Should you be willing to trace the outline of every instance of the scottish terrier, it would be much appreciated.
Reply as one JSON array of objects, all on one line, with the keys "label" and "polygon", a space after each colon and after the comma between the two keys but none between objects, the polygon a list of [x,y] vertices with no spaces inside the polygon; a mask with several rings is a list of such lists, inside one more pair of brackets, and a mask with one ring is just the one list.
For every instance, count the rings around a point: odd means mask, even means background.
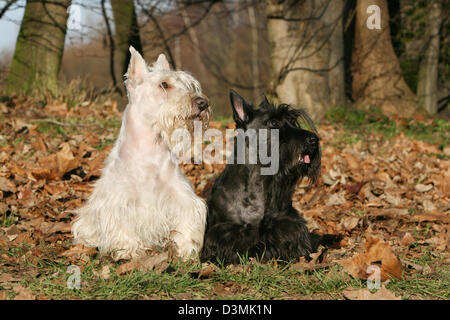
[{"label": "scottish terrier", "polygon": [[142,254],[147,249],[162,248],[171,243],[175,244],[178,255],[188,257],[199,253],[203,243],[206,215],[206,206],[203,200],[196,195],[189,180],[182,174],[171,153],[172,142],[171,133],[178,128],[185,128],[191,132],[195,120],[202,121],[204,128],[208,124],[210,112],[207,98],[202,92],[199,82],[187,72],[171,70],[166,58],[162,53],[152,66],[148,67],[142,57],[134,48],[130,47],[131,56],[125,82],[129,101],[124,113],[119,135],[106,161],[102,174],[85,206],[79,209],[72,228],[75,242],[99,248],[100,252],[110,252],[115,260],[133,258]]},{"label": "scottish terrier", "polygon": [[[265,97],[258,110],[231,89],[230,95],[234,118],[238,134],[246,134],[252,130],[268,130],[267,141],[258,141],[268,144],[274,144],[272,137],[277,132],[279,165],[277,172],[273,174],[262,174],[261,163],[250,164],[247,157],[245,163],[239,164],[228,163],[212,187],[207,203],[208,207],[207,224],[201,260],[219,262],[226,264],[239,263],[243,257],[256,257],[263,260],[277,259],[287,261],[301,257],[309,258],[310,253],[314,252],[324,239],[320,236],[309,232],[304,220],[292,205],[292,198],[297,182],[304,176],[315,182],[320,174],[321,154],[318,134],[311,119],[304,111],[294,109],[284,103],[275,108]],[[245,146],[247,156],[259,148],[252,148],[248,142]],[[302,119],[312,131],[302,128],[298,120]],[[333,236],[327,238],[327,242],[333,241]],[[238,152],[236,141],[235,137],[235,152]]]}]

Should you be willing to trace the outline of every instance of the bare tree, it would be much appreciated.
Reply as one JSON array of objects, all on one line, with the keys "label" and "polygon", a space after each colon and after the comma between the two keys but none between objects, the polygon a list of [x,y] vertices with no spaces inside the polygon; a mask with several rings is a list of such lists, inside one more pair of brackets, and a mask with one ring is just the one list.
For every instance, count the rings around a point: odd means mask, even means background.
[{"label": "bare tree", "polygon": [[129,46],[133,46],[138,51],[142,54],[142,48],[134,2],[133,0],[111,0],[111,4],[114,16],[115,34],[115,49],[117,56],[117,62],[119,69],[120,79],[126,73],[130,57]]},{"label": "bare tree", "polygon": [[440,39],[440,28],[442,21],[442,9],[441,2],[435,0],[429,2],[428,6],[427,23],[427,44],[425,52],[421,62],[419,72],[417,93],[419,100],[419,106],[425,109],[428,113],[433,114],[437,113],[438,107],[438,74]]},{"label": "bare tree", "polygon": [[345,95],[345,89],[343,55],[343,0],[319,0],[315,1],[309,0],[300,1],[296,0],[287,1],[267,0],[268,34],[271,48],[272,78],[271,88],[280,101],[294,104],[306,108],[315,119],[322,117],[327,109],[334,105],[344,103]]},{"label": "bare tree", "polygon": [[67,10],[71,3],[71,0],[56,0],[52,1],[27,1],[24,16],[19,33],[14,54],[7,81],[7,92],[22,92],[26,93],[36,88],[40,88],[55,92],[57,88],[57,82],[63,53],[66,31],[66,26],[68,15]]},{"label": "bare tree", "polygon": [[255,101],[257,101],[259,94],[258,90],[259,86],[259,77],[260,79],[259,70],[259,44],[258,46],[259,40],[259,32],[257,22],[255,8],[251,0],[249,5],[248,10],[249,21],[251,29],[251,45],[252,73],[254,92],[254,97]]},{"label": "bare tree", "polygon": [[122,95],[122,91],[119,87],[117,81],[115,69],[115,43],[114,38],[108,16],[106,10],[105,4],[105,0],[101,0],[101,3],[102,13],[106,27],[106,30],[109,42],[109,69],[111,77],[113,84],[112,84],[115,91]]},{"label": "bare tree", "polygon": [[[358,0],[357,5],[356,12],[354,48],[352,56],[353,71],[352,92],[353,97],[357,105],[363,107],[381,107],[384,112],[388,114],[394,114],[411,115],[416,111],[417,99],[402,77],[402,71],[391,41],[387,0]],[[379,19],[379,29],[376,25],[370,28],[367,26],[368,19]],[[372,7],[376,11],[370,11]],[[378,13],[376,7],[380,9]]]}]

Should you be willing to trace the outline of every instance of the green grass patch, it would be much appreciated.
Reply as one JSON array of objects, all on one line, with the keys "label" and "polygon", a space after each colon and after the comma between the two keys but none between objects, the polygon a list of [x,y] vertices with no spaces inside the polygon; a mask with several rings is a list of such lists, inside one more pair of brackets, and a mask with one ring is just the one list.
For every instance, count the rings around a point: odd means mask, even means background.
[{"label": "green grass patch", "polygon": [[402,118],[396,121],[384,115],[380,109],[373,108],[366,111],[350,107],[340,106],[328,111],[325,118],[325,122],[329,124],[337,124],[351,133],[345,133],[343,137],[344,143],[351,144],[358,140],[358,137],[363,137],[373,132],[379,133],[386,138],[391,138],[398,135],[402,132],[409,138],[416,140],[421,140],[428,143],[437,145],[441,151],[449,144],[450,138],[450,122],[442,119],[437,119],[422,121],[418,121],[414,119],[408,119]]},{"label": "green grass patch", "polygon": [[11,226],[17,223],[18,219],[18,218],[14,213],[9,210],[5,212],[0,216],[0,227],[4,227],[6,228]]},{"label": "green grass patch", "polygon": [[[25,245],[16,247],[2,253],[19,259],[21,265],[19,269],[25,272],[19,284],[30,289],[34,294],[53,299],[178,299],[182,298],[203,299],[308,299],[312,298],[331,299],[344,299],[342,291],[348,288],[363,289],[367,287],[365,281],[354,279],[344,272],[341,266],[333,264],[328,268],[309,271],[302,270],[291,264],[262,263],[244,258],[241,264],[225,267],[219,266],[206,278],[198,277],[198,272],[202,266],[197,261],[185,262],[176,261],[171,263],[171,272],[159,273],[155,271],[142,272],[136,270],[124,275],[118,275],[116,271],[120,264],[112,262],[108,257],[97,256],[84,263],[80,261],[81,273],[81,289],[68,289],[67,280],[72,275],[66,271],[70,263],[64,258],[58,258],[56,252],[43,243],[37,246],[43,253],[39,259],[29,254],[32,247]],[[423,256],[409,260],[420,265],[435,265],[434,272],[427,274],[414,273],[410,276],[406,275],[400,280],[392,280],[387,284],[387,288],[405,299],[426,298],[449,299],[449,267],[442,263],[441,258],[425,252]],[[105,265],[110,265],[110,275],[107,280],[98,275]],[[32,269],[40,276],[25,276],[27,271]],[[21,275],[15,274],[16,279]]]}]

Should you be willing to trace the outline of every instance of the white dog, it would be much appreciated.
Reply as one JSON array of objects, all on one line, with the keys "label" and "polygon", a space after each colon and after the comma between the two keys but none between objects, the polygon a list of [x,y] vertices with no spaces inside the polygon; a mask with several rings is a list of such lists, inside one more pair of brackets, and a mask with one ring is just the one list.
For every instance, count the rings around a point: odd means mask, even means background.
[{"label": "white dog", "polygon": [[202,93],[200,85],[196,79],[186,72],[171,70],[165,56],[162,53],[152,67],[148,67],[142,57],[134,48],[130,47],[131,56],[125,82],[129,101],[123,116],[121,129],[117,140],[106,161],[102,174],[85,206],[79,209],[72,228],[75,242],[98,248],[103,253],[110,252],[115,260],[134,258],[140,255],[147,249],[158,247],[165,247],[171,240],[176,246],[178,255],[186,258],[200,252],[203,242],[206,214],[206,206],[203,200],[196,195],[190,182],[182,173],[171,155],[171,134],[175,129],[185,127],[191,130],[193,120],[201,120],[206,129],[211,111],[206,98]]}]

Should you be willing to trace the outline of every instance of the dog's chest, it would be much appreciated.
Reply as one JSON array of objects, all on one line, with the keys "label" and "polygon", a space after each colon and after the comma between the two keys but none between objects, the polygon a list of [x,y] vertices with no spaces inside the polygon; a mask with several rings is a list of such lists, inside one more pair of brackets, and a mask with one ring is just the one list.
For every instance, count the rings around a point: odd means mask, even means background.
[{"label": "dog's chest", "polygon": [[265,206],[264,193],[261,185],[250,183],[236,183],[236,179],[233,179],[234,175],[226,174],[218,182],[209,200],[209,204],[212,210],[213,210],[226,221],[228,221],[239,224],[245,224],[256,225],[264,218]]}]

